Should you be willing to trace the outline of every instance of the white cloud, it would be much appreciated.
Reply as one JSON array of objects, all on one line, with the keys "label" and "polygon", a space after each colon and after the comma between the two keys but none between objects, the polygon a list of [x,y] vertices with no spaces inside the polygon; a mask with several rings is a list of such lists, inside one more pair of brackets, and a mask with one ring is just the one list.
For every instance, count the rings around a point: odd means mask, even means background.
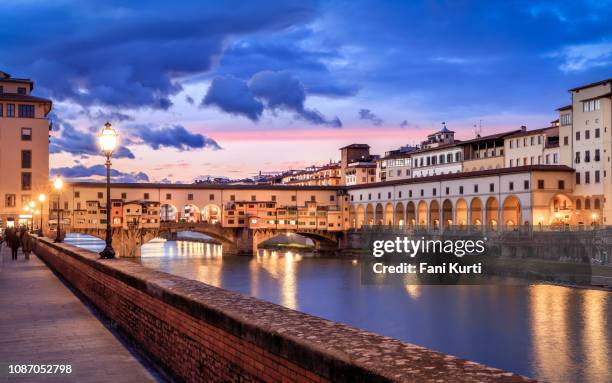
[{"label": "white cloud", "polygon": [[612,65],[612,42],[604,42],[600,43],[595,43],[575,45],[570,45],[565,47],[560,50],[549,55],[549,57],[559,58],[563,61],[559,64],[559,69],[564,72],[577,72],[586,70],[592,68]]}]

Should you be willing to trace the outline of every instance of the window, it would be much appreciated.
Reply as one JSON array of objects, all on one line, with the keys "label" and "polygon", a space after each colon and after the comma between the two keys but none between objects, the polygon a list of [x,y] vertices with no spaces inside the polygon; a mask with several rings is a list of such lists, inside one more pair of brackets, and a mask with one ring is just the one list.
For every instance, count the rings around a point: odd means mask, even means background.
[{"label": "window", "polygon": [[477,184],[475,184],[474,187],[474,193],[478,193],[478,189],[479,189]]},{"label": "window", "polygon": [[583,112],[590,112],[600,110],[600,99],[595,100],[582,101]]},{"label": "window", "polygon": [[575,209],[577,210],[581,210],[581,200],[579,199],[577,199],[575,203]]},{"label": "window", "polygon": [[388,197],[386,198],[391,199],[391,192],[388,192]]},{"label": "window", "polygon": [[569,114],[562,114],[560,117],[560,124],[565,126],[566,125],[570,125],[571,123],[571,114],[567,113]]},{"label": "window", "polygon": [[595,130],[595,138],[599,138],[600,136],[600,130],[601,129],[597,128]]},{"label": "window", "polygon": [[576,132],[576,141],[579,141],[580,139],[580,132]]},{"label": "window", "polygon": [[576,152],[575,155],[575,162],[576,164],[580,163],[580,152]]},{"label": "window", "polygon": [[558,153],[553,153],[553,163],[556,164],[558,163]]},{"label": "window", "polygon": [[590,172],[588,171],[586,172],[585,173],[585,184],[589,184],[590,182]]},{"label": "window", "polygon": [[564,180],[558,180],[558,189],[560,190],[564,190],[565,188]]},{"label": "window", "polygon": [[510,159],[510,164],[509,162],[510,165],[508,166],[513,167],[513,159]]},{"label": "window", "polygon": [[489,188],[490,192],[494,192],[494,184],[492,183],[490,183]]},{"label": "window", "polygon": [[13,104],[7,104],[7,117],[15,117],[15,105]]},{"label": "window", "polygon": [[538,189],[544,189],[544,180],[540,179],[537,182]]},{"label": "window", "polygon": [[21,128],[21,140],[24,141],[31,141],[32,137],[32,130],[31,128],[27,128],[23,127],[25,128]]},{"label": "window", "polygon": [[435,188],[433,188],[432,193],[433,196],[436,196],[437,194],[437,189]]},{"label": "window", "polygon": [[19,118],[34,118],[35,116],[35,112],[34,105],[30,104],[19,104],[18,107]]},{"label": "window", "polygon": [[127,193],[123,192],[122,194],[121,192],[121,198],[123,199],[127,199]]},{"label": "window", "polygon": [[21,175],[21,189],[24,190],[31,190],[32,177],[32,173],[28,172],[23,172]]},{"label": "window", "polygon": [[330,202],[334,202],[335,200],[335,196],[333,195],[328,196],[331,198],[329,198]]},{"label": "window", "polygon": [[590,130],[585,130],[585,139],[590,139]]},{"label": "window", "polygon": [[3,104],[0,104],[0,117],[3,117]]},{"label": "window", "polygon": [[598,170],[597,169],[594,173],[594,182],[596,183],[600,183],[600,171]]},{"label": "window", "polygon": [[588,150],[586,151],[585,152],[585,156],[584,161],[588,163],[589,161],[590,163],[590,151]]},{"label": "window", "polygon": [[590,209],[590,199],[586,198],[588,199],[585,199],[585,209]]},{"label": "window", "polygon": [[411,198],[413,194],[411,189],[409,192],[409,197]]},{"label": "window", "polygon": [[512,182],[509,182],[509,190],[512,191],[514,190],[514,182],[510,181]]},{"label": "window", "polygon": [[100,199],[104,198],[103,197],[103,192],[98,192],[97,194],[97,198]]},{"label": "window", "polygon": [[17,89],[17,93],[23,95],[27,94],[26,93],[26,88],[24,87],[18,87]]},{"label": "window", "polygon": [[74,197],[76,198],[80,198],[80,193],[79,191],[75,191],[74,193]]},{"label": "window", "polygon": [[594,201],[594,209],[599,209],[601,208],[600,201],[597,197]]},{"label": "window", "polygon": [[169,193],[167,193],[166,196],[166,200],[168,200],[172,199],[172,195]]},{"label": "window", "polygon": [[315,195],[311,195],[310,200],[312,202],[316,202],[316,198]]},{"label": "window", "polygon": [[188,193],[188,199],[189,201],[193,201],[194,197],[192,193]]},{"label": "window", "polygon": [[529,182],[528,180],[524,180],[524,190],[528,190],[529,188]]},{"label": "window", "polygon": [[256,196],[255,195],[251,195],[251,201],[256,201]]},{"label": "window", "polygon": [[420,196],[424,196],[424,189],[421,189],[420,192]]},{"label": "window", "polygon": [[535,137],[531,136],[533,137],[530,137],[530,145],[532,146],[534,145],[534,141]]},{"label": "window", "polygon": [[580,184],[581,184],[581,176],[580,172],[576,172],[575,177],[576,177],[575,182],[577,185]]},{"label": "window", "polygon": [[449,187],[446,187],[445,190],[445,194],[448,195],[449,193]]},{"label": "window", "polygon": [[545,156],[545,164],[550,164],[550,156],[551,155],[547,154]]},{"label": "window", "polygon": [[510,149],[513,149],[513,141],[510,141],[509,144]]},{"label": "window", "polygon": [[565,146],[569,145],[569,140],[568,136],[564,136],[563,139],[563,141]]},{"label": "window", "polygon": [[21,155],[21,167],[24,168],[28,169],[31,168],[32,156],[32,152],[29,150],[22,150]]},{"label": "window", "polygon": [[293,195],[291,197],[291,201],[294,202],[298,201],[297,200],[297,196]]},{"label": "window", "polygon": [[5,194],[5,207],[15,207],[16,203],[16,195],[14,194]]},{"label": "window", "polygon": [[149,200],[150,198],[150,197],[149,193],[144,193],[144,198],[145,200]]},{"label": "window", "polygon": [[595,161],[597,162],[600,161],[600,149],[595,149],[594,160]]},{"label": "window", "polygon": [[398,194],[398,198],[402,198],[402,191],[399,191]]}]

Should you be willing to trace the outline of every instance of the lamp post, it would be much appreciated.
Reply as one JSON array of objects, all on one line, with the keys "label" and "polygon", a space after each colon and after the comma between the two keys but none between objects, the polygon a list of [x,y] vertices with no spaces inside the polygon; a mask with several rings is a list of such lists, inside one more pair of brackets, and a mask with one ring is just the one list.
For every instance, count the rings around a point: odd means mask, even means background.
[{"label": "lamp post", "polygon": [[117,145],[118,137],[117,131],[113,128],[109,122],[107,122],[104,127],[98,138],[101,150],[106,157],[105,167],[106,165],[106,245],[104,249],[100,254],[101,257],[107,259],[111,259],[115,257],[115,252],[112,246],[111,219],[111,208],[110,185],[110,177],[111,165],[110,158]]},{"label": "lamp post", "polygon": [[43,234],[43,220],[44,206],[44,202],[46,199],[46,198],[45,194],[41,194],[43,193],[39,194],[38,199],[41,205],[40,210],[40,220],[39,235],[42,236]]},{"label": "lamp post", "polygon": [[30,210],[29,204],[24,206],[24,212],[27,214],[24,214],[24,217],[26,229],[28,229],[29,231],[29,226],[28,219],[26,218]]},{"label": "lamp post", "polygon": [[31,225],[30,230],[34,231],[34,216],[36,203],[32,200],[29,201],[29,205],[30,209],[32,218],[31,219]]},{"label": "lamp post", "polygon": [[62,242],[61,235],[60,231],[61,231],[61,190],[63,186],[63,181],[58,173],[54,181],[54,187],[57,192],[57,199],[58,203],[57,210],[57,218],[56,237],[54,241],[56,243]]}]

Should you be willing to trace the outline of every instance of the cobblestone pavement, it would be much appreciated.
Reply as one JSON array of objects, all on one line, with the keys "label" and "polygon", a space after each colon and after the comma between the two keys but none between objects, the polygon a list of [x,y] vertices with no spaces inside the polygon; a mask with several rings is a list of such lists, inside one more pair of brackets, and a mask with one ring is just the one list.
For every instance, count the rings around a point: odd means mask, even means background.
[{"label": "cobblestone pavement", "polygon": [[[18,261],[12,261],[10,250],[3,244],[0,253],[0,382],[131,382],[149,382],[162,381],[161,377],[118,339],[82,301],[54,275],[48,267],[32,253],[30,259],[26,260],[20,251]],[[72,374],[34,374],[18,375],[9,373],[10,364],[45,364],[71,365]]]}]

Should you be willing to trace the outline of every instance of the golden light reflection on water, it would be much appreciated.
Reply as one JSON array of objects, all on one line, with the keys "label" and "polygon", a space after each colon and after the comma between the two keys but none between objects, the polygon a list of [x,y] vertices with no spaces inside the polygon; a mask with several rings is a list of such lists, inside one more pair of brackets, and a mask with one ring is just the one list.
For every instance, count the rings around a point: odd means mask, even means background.
[{"label": "golden light reflection on water", "polygon": [[274,251],[264,250],[257,253],[256,260],[260,265],[266,271],[275,279],[279,281],[281,304],[286,307],[298,310],[297,295],[297,262],[302,261],[302,256],[291,252],[281,253]]},{"label": "golden light reflection on water", "polygon": [[568,320],[568,300],[571,293],[571,289],[547,285],[534,285],[529,287],[531,326],[534,361],[534,370],[538,379],[554,382],[562,382],[564,378],[568,376],[569,370],[573,368],[570,356],[570,348],[568,344],[569,335]]},{"label": "golden light reflection on water", "polygon": [[583,295],[582,308],[582,312],[584,323],[584,347],[585,365],[586,369],[585,374],[591,382],[612,382],[612,377],[611,367],[612,357],[607,336],[608,329],[607,306],[607,300],[609,293],[604,291],[590,290],[586,290]]}]

